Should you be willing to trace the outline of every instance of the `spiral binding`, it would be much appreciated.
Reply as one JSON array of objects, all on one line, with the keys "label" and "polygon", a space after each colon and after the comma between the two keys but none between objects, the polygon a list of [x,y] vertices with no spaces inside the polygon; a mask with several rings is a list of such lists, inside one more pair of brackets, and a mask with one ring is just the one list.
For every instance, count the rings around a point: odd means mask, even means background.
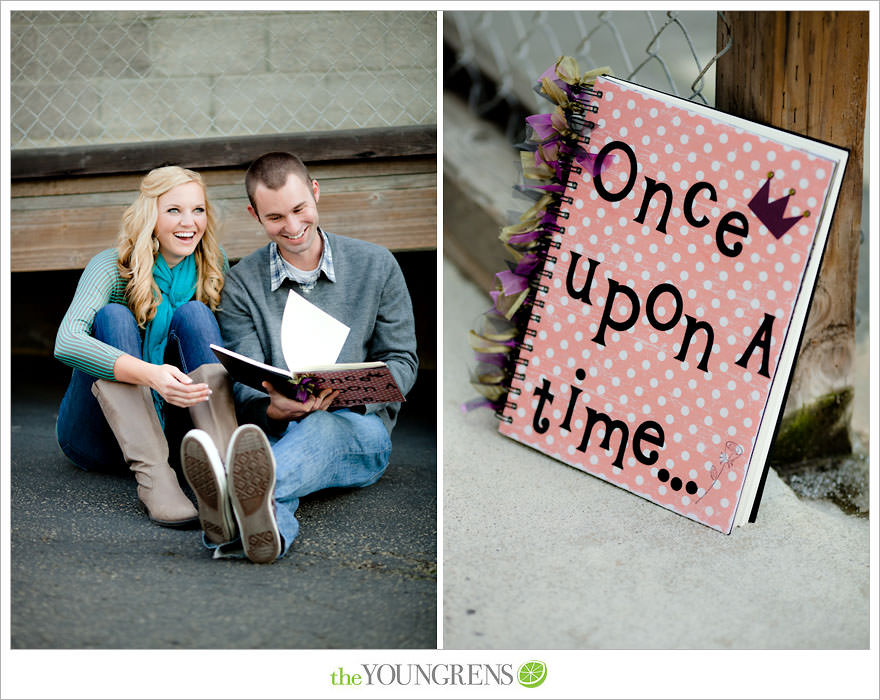
[{"label": "spiral binding", "polygon": [[[553,216],[554,223],[545,223],[535,254],[541,261],[540,269],[528,280],[529,292],[514,320],[521,329],[509,361],[507,375],[515,380],[524,381],[526,376],[523,369],[529,365],[528,353],[532,353],[535,347],[525,339],[537,337],[537,330],[530,324],[539,324],[541,320],[540,309],[545,309],[545,303],[539,296],[547,294],[550,288],[540,282],[542,278],[553,279],[553,271],[547,268],[547,263],[556,264],[558,256],[550,254],[551,249],[561,250],[561,240],[554,240],[553,234],[565,234],[565,228],[554,221],[569,220],[570,212],[563,205],[571,206],[574,202],[574,197],[566,193],[577,189],[577,179],[570,176],[583,174],[583,168],[574,161],[579,145],[589,144],[589,131],[597,125],[585,115],[598,113],[598,105],[590,102],[589,98],[601,98],[603,92],[583,85],[565,109],[568,124],[574,133],[560,144],[561,164],[559,176],[552,181],[565,188],[547,208],[547,213]],[[497,418],[511,424],[514,418],[505,415],[506,410],[517,410],[517,402],[506,397],[502,408],[495,413]],[[508,386],[508,396],[519,397],[522,389]]]}]

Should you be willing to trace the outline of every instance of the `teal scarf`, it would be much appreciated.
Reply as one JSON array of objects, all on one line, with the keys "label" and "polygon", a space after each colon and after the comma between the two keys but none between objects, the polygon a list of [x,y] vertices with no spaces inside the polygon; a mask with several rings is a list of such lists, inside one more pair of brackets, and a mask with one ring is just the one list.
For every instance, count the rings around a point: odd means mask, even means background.
[{"label": "teal scarf", "polygon": [[[189,255],[172,268],[169,268],[162,254],[157,254],[152,271],[153,277],[161,293],[161,301],[151,322],[146,326],[142,351],[143,359],[153,364],[160,365],[164,363],[164,357],[173,313],[180,306],[193,298],[197,285],[197,269],[194,256]],[[153,396],[159,418],[164,428],[164,401],[158,393],[153,390]]]}]

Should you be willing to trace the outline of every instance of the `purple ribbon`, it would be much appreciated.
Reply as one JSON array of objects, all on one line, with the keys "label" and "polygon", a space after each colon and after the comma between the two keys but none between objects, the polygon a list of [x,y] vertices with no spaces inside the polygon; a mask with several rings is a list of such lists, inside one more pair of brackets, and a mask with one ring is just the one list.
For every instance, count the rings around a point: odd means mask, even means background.
[{"label": "purple ribbon", "polygon": [[495,274],[497,279],[502,283],[502,290],[505,295],[515,294],[522,291],[528,287],[528,279],[513,271],[507,270]]},{"label": "purple ribbon", "polygon": [[596,154],[589,153],[580,148],[580,153],[575,154],[575,160],[587,170],[594,177],[607,169],[610,163],[616,161],[616,156],[610,157],[606,156],[601,163],[601,168],[597,168],[597,161]]},{"label": "purple ribbon", "polygon": [[537,230],[514,234],[509,237],[508,242],[512,245],[520,245],[530,243],[544,235],[545,231],[539,229]]},{"label": "purple ribbon", "polygon": [[555,135],[558,139],[558,134],[553,126],[551,114],[537,114],[526,117],[526,122],[533,129],[540,140],[543,141]]},{"label": "purple ribbon", "polygon": [[563,80],[558,77],[556,73],[556,64],[547,69],[539,78],[538,83],[540,84],[544,78],[547,78],[564,91],[569,98],[571,98],[573,93],[572,87]]},{"label": "purple ribbon", "polygon": [[534,270],[540,262],[540,258],[533,253],[526,253],[515,267],[514,273],[518,275],[528,277]]},{"label": "purple ribbon", "polygon": [[480,363],[490,364],[499,367],[504,367],[507,357],[506,353],[485,353],[475,352],[475,360]]},{"label": "purple ribbon", "polygon": [[485,407],[494,408],[495,404],[488,399],[484,398],[476,398],[465,402],[460,405],[460,408],[463,413],[467,413],[475,409]]}]

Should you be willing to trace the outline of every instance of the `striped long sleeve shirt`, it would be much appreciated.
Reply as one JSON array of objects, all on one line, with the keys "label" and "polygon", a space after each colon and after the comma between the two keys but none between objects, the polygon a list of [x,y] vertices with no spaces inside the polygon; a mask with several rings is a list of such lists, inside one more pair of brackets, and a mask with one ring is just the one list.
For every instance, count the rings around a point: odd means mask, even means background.
[{"label": "striped long sleeve shirt", "polygon": [[101,379],[114,380],[113,366],[123,351],[91,337],[92,324],[96,313],[108,303],[118,303],[126,305],[125,290],[126,281],[120,277],[117,266],[118,252],[114,247],[97,253],[86,267],[80,279],[73,299],[59,327],[55,341],[54,356],[63,363]]}]

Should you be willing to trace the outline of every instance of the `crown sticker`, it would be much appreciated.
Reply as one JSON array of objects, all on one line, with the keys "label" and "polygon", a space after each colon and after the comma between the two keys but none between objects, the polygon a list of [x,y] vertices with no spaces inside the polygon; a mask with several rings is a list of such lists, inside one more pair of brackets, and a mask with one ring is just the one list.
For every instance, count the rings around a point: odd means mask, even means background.
[{"label": "crown sticker", "polygon": [[779,239],[796,223],[801,219],[810,216],[810,211],[804,211],[800,216],[784,217],[789,198],[795,194],[795,190],[791,187],[784,196],[771,202],[769,197],[770,181],[774,176],[774,172],[772,171],[767,174],[767,179],[748,204],[749,209],[754,213],[775,238]]}]

